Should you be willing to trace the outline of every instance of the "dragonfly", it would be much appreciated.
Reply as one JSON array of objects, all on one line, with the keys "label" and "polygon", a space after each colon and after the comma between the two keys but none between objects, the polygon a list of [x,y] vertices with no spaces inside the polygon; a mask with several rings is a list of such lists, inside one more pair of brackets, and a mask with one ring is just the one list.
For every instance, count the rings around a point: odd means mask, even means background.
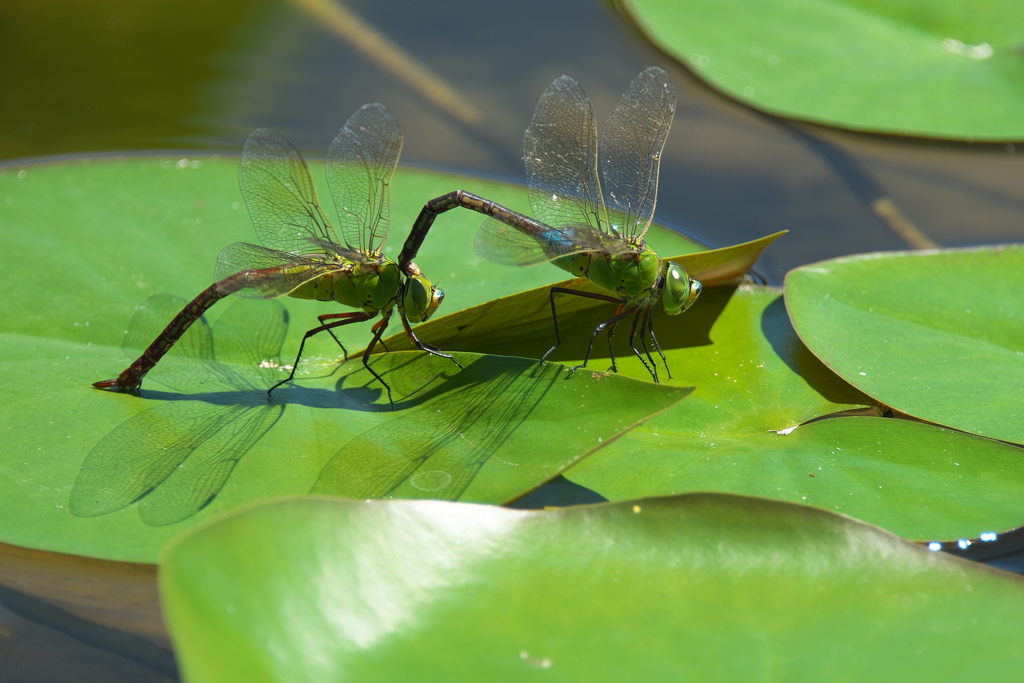
[{"label": "dragonfly", "polygon": [[498,263],[521,266],[550,262],[575,276],[588,279],[610,294],[552,286],[550,300],[556,342],[542,357],[542,362],[562,344],[555,295],[573,295],[617,304],[616,312],[593,330],[583,363],[571,369],[586,368],[598,335],[607,330],[612,372],[617,371],[612,339],[618,322],[633,315],[628,344],[657,383],[658,369],[647,342],[648,335],[671,379],[666,359],[653,330],[653,311],[659,299],[670,316],[679,314],[693,305],[703,286],[679,264],[661,258],[643,241],[654,215],[661,157],[677,104],[674,86],[666,71],[651,66],[634,79],[606,123],[599,145],[591,101],[576,81],[564,75],[555,80],[542,94],[523,140],[529,202],[536,219],[508,209],[492,201],[461,190],[430,200],[421,211],[399,257],[400,264],[414,257],[437,215],[459,206],[489,215],[478,233],[474,245],[481,256]]},{"label": "dragonfly", "polygon": [[382,254],[390,226],[389,184],[401,153],[402,135],[397,120],[385,106],[376,103],[364,105],[351,116],[330,145],[325,166],[327,181],[339,219],[341,242],[321,207],[307,165],[298,150],[282,136],[266,127],[255,130],[246,140],[239,172],[239,185],[261,245],[238,242],[225,247],[216,258],[215,282],[186,305],[135,361],[116,378],[93,383],[96,388],[119,391],[136,391],[145,376],[194,322],[219,300],[231,294],[262,300],[284,296],[334,302],[356,310],[318,315],[320,325],[306,332],[288,376],[272,386],[267,394],[294,378],[307,340],[327,330],[342,349],[344,360],[348,359],[347,351],[334,334],[333,329],[381,317],[371,328],[372,338],[361,357],[364,367],[385,387],[390,405],[395,408],[390,385],[369,365],[369,358],[384,333],[396,308],[404,329],[418,349],[452,360],[461,369],[457,359],[418,338],[409,324],[427,321],[443,302],[444,292],[430,282],[408,256],[401,266]]}]

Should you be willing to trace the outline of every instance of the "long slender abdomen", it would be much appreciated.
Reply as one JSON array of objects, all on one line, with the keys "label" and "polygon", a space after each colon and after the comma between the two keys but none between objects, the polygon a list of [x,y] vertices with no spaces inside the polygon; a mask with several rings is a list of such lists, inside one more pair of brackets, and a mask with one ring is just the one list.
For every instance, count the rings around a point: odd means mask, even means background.
[{"label": "long slender abdomen", "polygon": [[249,273],[242,272],[216,282],[198,295],[178,313],[142,354],[114,379],[96,382],[92,385],[97,388],[121,391],[130,391],[138,388],[145,376],[160,360],[181,337],[190,326],[197,320],[214,304],[221,299],[247,286]]}]

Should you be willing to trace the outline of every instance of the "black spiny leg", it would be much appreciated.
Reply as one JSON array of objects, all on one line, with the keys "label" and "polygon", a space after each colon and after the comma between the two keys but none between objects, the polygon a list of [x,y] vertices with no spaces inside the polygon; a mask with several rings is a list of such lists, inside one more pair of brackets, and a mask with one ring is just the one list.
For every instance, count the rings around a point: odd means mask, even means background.
[{"label": "black spiny leg", "polygon": [[[617,298],[602,294],[582,291],[560,287],[552,287],[549,293],[550,303],[556,338],[556,344],[549,349],[541,358],[542,363],[546,362],[547,358],[554,350],[560,346],[562,342],[559,329],[554,294],[561,293],[604,301],[612,303],[621,304],[621,300]],[[596,330],[588,349],[587,357],[589,357],[597,331]],[[605,328],[599,326],[601,330]]]},{"label": "black spiny leg", "polygon": [[438,348],[432,345],[422,341],[415,335],[404,313],[400,315],[405,331],[417,348],[433,355],[444,358],[450,359],[458,368],[463,369],[463,366],[450,354],[442,351]]},{"label": "black spiny leg", "polygon": [[[346,319],[353,316],[365,315],[365,313],[355,312],[324,314],[317,317],[322,326],[326,324],[328,320]],[[331,336],[341,349],[343,353],[343,363],[348,361],[348,356],[346,348],[334,333],[333,329],[325,329]]]},{"label": "black spiny leg", "polygon": [[331,319],[344,318],[335,322],[323,324],[306,332],[300,344],[298,352],[288,377],[272,386],[267,392],[269,401],[274,390],[280,386],[292,380],[295,374],[303,352],[306,341],[313,336],[321,332],[333,330],[331,329],[349,324],[366,321],[374,317],[362,312],[354,312],[350,313],[330,314],[321,317]]},{"label": "black spiny leg", "polygon": [[650,334],[654,348],[657,351],[661,358],[669,379],[673,379],[670,368],[667,362],[667,359],[661,348],[659,343],[655,335],[653,327],[653,309],[649,309],[647,315],[647,329]]},{"label": "black spiny leg", "polygon": [[390,385],[369,365],[369,358],[374,348],[380,341],[390,321],[391,309],[372,327],[373,337],[362,356],[363,366],[385,387],[389,401],[392,410],[395,410],[395,406]]},{"label": "black spiny leg", "polygon": [[[614,331],[614,327],[618,321],[627,316],[634,313],[635,309],[628,309],[624,311],[618,312],[611,318],[601,323],[597,326],[592,334],[591,338],[584,361],[581,365],[575,366],[570,369],[574,372],[579,369],[585,368],[589,360],[596,338],[601,332],[610,327]],[[616,373],[613,354],[612,359],[613,369]]]},{"label": "black spiny leg", "polygon": [[[641,361],[656,383],[660,382],[657,372],[657,365],[650,352],[647,342],[646,335],[650,328],[650,308],[646,309],[638,309],[631,330],[630,346],[634,353]],[[640,341],[645,354],[642,355],[635,345],[635,336],[638,328],[640,331]]]}]

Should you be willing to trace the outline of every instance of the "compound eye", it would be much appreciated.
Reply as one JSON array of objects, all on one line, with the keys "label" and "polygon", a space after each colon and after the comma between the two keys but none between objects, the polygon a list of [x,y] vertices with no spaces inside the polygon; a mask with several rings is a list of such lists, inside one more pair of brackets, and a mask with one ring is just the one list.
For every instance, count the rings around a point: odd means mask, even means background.
[{"label": "compound eye", "polygon": [[690,278],[684,269],[676,263],[670,263],[666,271],[663,298],[663,302],[666,312],[671,315],[676,315],[690,307],[699,295],[702,289],[702,285],[698,280]]},{"label": "compound eye", "polygon": [[440,289],[433,286],[428,279],[423,276],[419,275],[410,278],[407,283],[403,299],[404,311],[408,320],[413,323],[426,321],[437,310],[444,298],[444,294]]}]

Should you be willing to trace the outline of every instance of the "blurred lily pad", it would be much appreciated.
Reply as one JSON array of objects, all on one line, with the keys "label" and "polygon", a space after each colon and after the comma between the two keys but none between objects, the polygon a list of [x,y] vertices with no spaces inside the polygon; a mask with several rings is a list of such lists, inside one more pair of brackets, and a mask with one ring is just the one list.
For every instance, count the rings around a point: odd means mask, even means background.
[{"label": "blurred lily pad", "polygon": [[460,680],[523,680],[539,677],[567,680],[762,680],[939,680],[966,673],[983,678],[1012,676],[1024,662],[1016,643],[1024,626],[1024,582],[1018,577],[929,551],[860,522],[807,507],[719,494],[694,495],[535,512],[432,501],[357,502],[334,499],[286,500],[254,507],[199,529],[175,542],[163,558],[160,576],[162,599],[184,677],[191,681]]},{"label": "blurred lily pad", "polygon": [[765,3],[754,0],[624,0],[623,5],[640,28],[662,49],[671,54],[714,87],[743,102],[773,114],[864,131],[953,139],[999,141],[1024,139],[1024,67],[1019,26],[1024,25],[1024,5],[1013,0],[987,2],[908,0],[893,3],[799,0]]}]

